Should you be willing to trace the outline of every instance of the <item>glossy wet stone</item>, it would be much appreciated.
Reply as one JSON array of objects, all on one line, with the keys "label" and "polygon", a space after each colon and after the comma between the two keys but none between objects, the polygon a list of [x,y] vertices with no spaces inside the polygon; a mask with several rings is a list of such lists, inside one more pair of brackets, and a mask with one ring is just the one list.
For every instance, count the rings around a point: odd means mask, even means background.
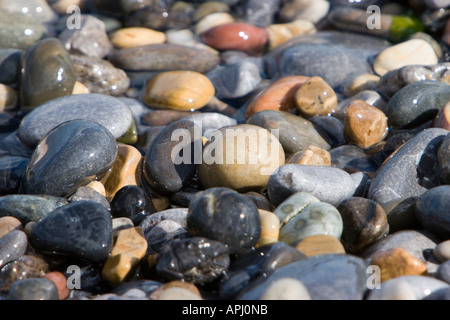
[{"label": "glossy wet stone", "polygon": [[388,234],[389,232],[389,226],[387,216],[380,204],[368,199],[360,197],[352,197],[345,200],[337,207],[341,215],[343,222],[343,230],[341,240],[347,251],[347,252],[356,253],[361,252],[365,248]]},{"label": "glossy wet stone", "polygon": [[334,254],[328,254],[311,257],[286,265],[278,269],[270,276],[265,279],[248,287],[245,292],[239,295],[238,300],[252,300],[259,299],[261,295],[272,282],[284,277],[294,278],[303,283],[308,290],[312,300],[362,300],[364,292],[366,288],[366,263],[360,258],[348,255]]},{"label": "glossy wet stone", "polygon": [[67,199],[71,202],[80,201],[84,201],[88,200],[99,203],[100,204],[108,210],[110,210],[110,204],[106,197],[94,189],[87,186],[82,186],[78,188],[77,188],[75,192]]},{"label": "glossy wet stone", "polygon": [[206,49],[193,48],[181,45],[166,43],[133,48],[114,50],[108,58],[109,61],[118,68],[126,70],[143,71],[147,70],[170,71],[194,71],[204,73],[209,71],[219,63],[219,56]]},{"label": "glossy wet stone", "polygon": [[344,254],[346,253],[345,249],[340,240],[334,236],[322,234],[316,235],[311,235],[304,238],[299,241],[295,244],[295,248],[307,256],[313,256],[317,255],[338,253]]},{"label": "glossy wet stone", "polygon": [[11,194],[0,197],[0,216],[11,216],[18,219],[25,225],[32,220],[36,222],[54,210],[69,203],[68,200],[62,197],[55,197],[47,195],[31,195]]},{"label": "glossy wet stone", "polygon": [[183,240],[175,240],[163,246],[157,263],[157,273],[164,278],[170,280],[183,280],[200,285],[204,285],[215,281],[225,275],[228,269],[230,262],[229,252],[227,246],[220,242],[200,237],[194,237]]},{"label": "glossy wet stone", "polygon": [[268,244],[272,244],[278,242],[279,236],[280,223],[278,217],[273,213],[269,211],[258,209],[260,217],[261,223],[261,235],[257,245],[260,247]]},{"label": "glossy wet stone", "polygon": [[0,195],[4,195],[18,193],[20,185],[23,175],[25,173],[28,162],[28,158],[22,157],[9,156],[0,157]]},{"label": "glossy wet stone", "polygon": [[144,229],[144,233],[146,233],[163,221],[170,220],[176,222],[184,228],[186,228],[187,220],[188,208],[172,208],[170,209],[162,210],[155,213],[145,218],[139,225]]},{"label": "glossy wet stone", "polygon": [[78,201],[57,209],[43,219],[36,223],[29,237],[31,245],[38,251],[42,253],[57,256],[62,256],[74,260],[88,261],[94,263],[100,263],[105,261],[111,251],[113,243],[112,238],[112,226],[110,213],[101,205],[90,201]]},{"label": "glossy wet stone", "polygon": [[51,280],[56,286],[57,287],[59,300],[65,300],[69,295],[69,290],[67,286],[67,280],[66,278],[61,272],[57,271],[53,271],[46,273],[44,276],[45,278]]},{"label": "glossy wet stone", "polygon": [[448,164],[448,160],[450,155],[450,135],[447,135],[439,148],[438,151],[437,155],[439,168],[438,167],[439,173],[439,179],[442,184],[448,184],[450,181],[450,169]]},{"label": "glossy wet stone", "polygon": [[24,183],[24,190],[30,194],[44,194],[56,196],[65,196],[74,192],[76,188],[86,184],[98,177],[102,177],[112,166],[117,155],[117,144],[111,133],[102,126],[94,122],[75,120],[64,123],[53,130],[46,136],[36,148],[29,162]]},{"label": "glossy wet stone", "polygon": [[112,199],[111,204],[111,215],[114,217],[123,217],[130,218],[136,226],[137,225],[148,216],[156,212],[156,211],[150,197],[145,193],[144,189],[138,186],[129,185],[121,188],[118,191]]},{"label": "glossy wet stone", "polygon": [[18,49],[8,48],[6,49],[0,49],[0,83],[7,84],[15,84],[19,79],[20,70],[21,66],[21,60],[22,50]]},{"label": "glossy wet stone", "polygon": [[344,123],[339,119],[334,117],[326,116],[318,116],[307,119],[313,124],[316,129],[330,146],[331,147],[336,147],[345,144],[346,140],[344,132]]},{"label": "glossy wet stone", "polygon": [[72,93],[76,78],[75,71],[72,61],[68,52],[61,41],[55,38],[46,38],[35,43],[27,50],[23,58],[23,74],[21,90],[21,108],[33,108],[46,102],[56,98],[70,95]]},{"label": "glossy wet stone", "polygon": [[37,278],[33,279],[27,279],[15,282],[11,287],[9,294],[9,299],[12,300],[59,300],[58,290],[55,284],[51,280],[43,278]]},{"label": "glossy wet stone", "polygon": [[376,172],[378,168],[378,164],[373,161],[371,156],[367,153],[362,148],[352,144],[345,144],[329,150],[331,161],[332,166],[345,170],[349,172],[358,171],[370,173],[372,174]]},{"label": "glossy wet stone", "polygon": [[0,48],[7,49],[11,48],[25,50],[27,49],[36,42],[48,36],[48,31],[44,24],[24,15],[18,13],[4,12],[0,12],[0,34],[1,32]]},{"label": "glossy wet stone", "polygon": [[103,126],[117,139],[124,135],[130,127],[133,119],[132,114],[126,104],[114,97],[102,94],[85,94],[81,95],[74,95],[51,100],[41,105],[26,115],[21,122],[18,133],[21,141],[27,145],[33,148],[54,128],[64,122],[72,120],[80,120],[93,121]]},{"label": "glossy wet stone", "polygon": [[225,188],[211,188],[199,193],[195,200],[190,203],[187,219],[187,230],[190,237],[198,236],[221,242],[227,245],[231,254],[240,254],[252,249],[259,240],[261,232],[261,223],[257,207],[251,200],[233,190]]},{"label": "glossy wet stone", "polygon": [[145,236],[148,244],[149,244],[148,248],[147,253],[150,254],[160,253],[164,245],[173,241],[176,239],[183,239],[188,238],[187,230],[179,223],[173,220],[163,220],[156,225],[152,227],[145,230]]},{"label": "glossy wet stone", "polygon": [[320,77],[311,77],[298,89],[295,95],[295,100],[297,108],[302,116],[309,118],[315,116],[322,116],[332,114],[337,109],[338,103],[338,99],[333,89]]},{"label": "glossy wet stone", "polygon": [[13,230],[1,238],[0,239],[0,268],[8,263],[17,259],[24,255],[26,251],[28,245],[28,241],[27,236],[24,231],[20,230]]}]

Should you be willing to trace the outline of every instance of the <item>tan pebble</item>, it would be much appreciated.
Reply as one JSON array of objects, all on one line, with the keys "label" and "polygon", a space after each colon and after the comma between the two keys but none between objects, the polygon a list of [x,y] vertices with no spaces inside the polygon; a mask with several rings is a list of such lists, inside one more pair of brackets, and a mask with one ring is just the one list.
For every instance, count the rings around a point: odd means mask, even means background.
[{"label": "tan pebble", "polygon": [[344,132],[347,139],[352,143],[362,148],[367,148],[380,142],[385,138],[388,132],[388,121],[386,115],[379,109],[359,99],[354,99],[347,109],[344,122]]},{"label": "tan pebble", "polygon": [[330,153],[326,150],[316,146],[311,145],[306,148],[291,155],[286,161],[286,163],[309,165],[322,166],[331,166],[331,157]]},{"label": "tan pebble", "polygon": [[149,81],[144,94],[144,100],[147,105],[154,108],[178,110],[185,111],[191,111],[199,109],[203,107],[212,99],[215,94],[215,88],[209,79],[204,75],[200,73],[192,71],[167,71],[159,74]]},{"label": "tan pebble", "polygon": [[444,261],[450,260],[450,240],[448,240],[440,243],[434,248],[433,253],[434,257],[441,262],[446,262]]},{"label": "tan pebble", "polygon": [[74,85],[74,87],[72,93],[73,95],[80,94],[89,94],[90,92],[88,88],[82,83],[78,81],[76,81]]},{"label": "tan pebble", "polygon": [[12,111],[16,109],[18,100],[18,96],[16,90],[9,86],[0,83],[0,112],[8,111]]},{"label": "tan pebble", "polygon": [[270,283],[269,285],[264,291],[261,297],[261,300],[312,300],[309,292],[305,285],[300,281],[294,278],[280,278]]},{"label": "tan pebble", "polygon": [[155,44],[161,44],[166,41],[166,37],[165,33],[147,28],[141,27],[129,27],[127,28],[123,28],[115,31],[111,34],[110,39],[113,45],[117,48],[123,49],[124,48],[132,48]]},{"label": "tan pebble", "polygon": [[373,254],[370,263],[372,265],[377,265],[380,269],[380,281],[383,282],[397,277],[409,275],[427,275],[427,269],[426,265],[417,259],[413,256],[406,250],[402,248],[391,248],[393,249],[382,250]]},{"label": "tan pebble", "polygon": [[168,288],[161,293],[158,300],[203,300],[202,298],[190,291],[182,288]]},{"label": "tan pebble", "polygon": [[315,26],[312,22],[305,20],[299,19],[292,22],[283,24],[273,24],[268,27],[267,30],[269,34],[269,51],[274,49],[293,38],[298,36],[315,33],[317,31]]},{"label": "tan pebble", "polygon": [[278,241],[280,226],[280,222],[278,217],[272,212],[260,209],[258,209],[259,214],[261,222],[261,235],[259,240],[257,244],[258,247],[266,245],[275,243]]},{"label": "tan pebble", "polygon": [[106,176],[101,181],[105,187],[106,197],[110,202],[116,193],[118,191],[123,187],[129,185],[139,185],[139,181],[138,176],[139,166],[142,156],[138,149],[130,145],[120,144],[118,146],[118,154],[113,166]]},{"label": "tan pebble", "polygon": [[61,272],[57,271],[52,271],[45,274],[44,277],[52,281],[56,286],[58,290],[59,299],[61,300],[65,300],[69,295],[69,290],[67,286],[67,280],[65,276]]},{"label": "tan pebble", "polygon": [[204,17],[199,21],[197,23],[195,26],[194,31],[196,35],[199,35],[217,26],[235,22],[235,21],[234,17],[230,14],[225,12],[215,12],[217,13],[212,13]]},{"label": "tan pebble", "polygon": [[295,98],[296,91],[310,78],[303,76],[287,76],[275,81],[271,84],[252,100],[248,106],[246,112],[246,116],[249,117],[258,112],[264,110],[287,111],[296,109]]},{"label": "tan pebble", "polygon": [[450,102],[448,102],[441,111],[439,111],[433,123],[433,127],[445,129],[450,131]]},{"label": "tan pebble", "polygon": [[432,46],[427,41],[420,39],[412,39],[392,46],[384,50],[375,58],[374,65],[374,70],[379,76],[383,76],[388,72],[409,65],[434,65],[438,63],[438,59]]},{"label": "tan pebble", "polygon": [[345,251],[344,247],[338,238],[330,235],[312,235],[306,237],[298,242],[295,247],[307,256],[312,256],[326,254],[345,254]]},{"label": "tan pebble", "polygon": [[105,197],[106,197],[106,192],[105,187],[102,182],[95,180],[93,181],[92,181],[88,184],[86,186],[94,190],[99,193]]},{"label": "tan pebble", "polygon": [[0,218],[0,238],[1,238],[10,232],[14,230],[21,230],[23,226],[22,225],[21,221],[14,217],[10,216],[5,216]]},{"label": "tan pebble", "polygon": [[140,227],[134,227],[120,230],[116,232],[114,246],[102,269],[102,275],[105,280],[114,285],[117,285],[123,282],[130,273],[145,255],[148,245],[143,233],[143,229]]},{"label": "tan pebble", "polygon": [[327,83],[320,77],[311,77],[303,86],[301,86],[298,90],[295,95],[296,106],[302,115],[306,117],[321,116],[332,114],[338,108],[338,100],[335,92],[328,83]]},{"label": "tan pebble", "polygon": [[350,82],[346,85],[345,86],[343,92],[345,96],[350,97],[351,97],[362,91],[368,90],[372,90],[376,89],[376,87],[380,79],[380,77],[376,75],[372,74],[363,74],[356,77]]},{"label": "tan pebble", "polygon": [[150,294],[149,298],[153,300],[191,300],[189,299],[197,300],[201,300],[203,299],[199,290],[194,284],[187,282],[179,280],[175,280],[163,284]]}]

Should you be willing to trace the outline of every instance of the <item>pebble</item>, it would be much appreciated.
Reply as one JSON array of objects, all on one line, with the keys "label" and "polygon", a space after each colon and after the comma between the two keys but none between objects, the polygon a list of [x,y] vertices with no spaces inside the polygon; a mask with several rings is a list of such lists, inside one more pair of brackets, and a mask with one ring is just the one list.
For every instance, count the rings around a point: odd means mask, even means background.
[{"label": "pebble", "polygon": [[0,238],[1,238],[6,235],[10,232],[14,230],[21,230],[23,227],[21,221],[16,218],[8,216],[5,216],[0,218]]},{"label": "pebble", "polygon": [[178,280],[174,280],[165,283],[160,286],[154,291],[150,295],[150,300],[203,300],[201,293],[195,284],[187,282]]},{"label": "pebble", "polygon": [[438,63],[438,59],[434,50],[430,44],[424,40],[420,39],[413,39],[392,46],[384,50],[378,55],[374,61],[374,71],[380,76],[384,76],[387,72],[409,65],[433,65]]},{"label": "pebble", "polygon": [[105,196],[91,188],[86,186],[81,186],[76,189],[76,191],[67,199],[71,202],[78,201],[83,201],[88,200],[99,203],[100,204],[108,210],[110,210],[110,203],[106,198]]},{"label": "pebble", "polygon": [[145,90],[145,103],[149,106],[155,108],[170,109],[180,111],[191,111],[199,109],[205,106],[212,99],[216,92],[213,83],[204,75],[198,72],[190,71],[169,71],[160,73],[149,81]]},{"label": "pebble", "polygon": [[450,260],[450,240],[447,240],[440,243],[434,248],[433,253],[434,257],[440,261],[443,262],[447,262],[445,261]]},{"label": "pebble", "polygon": [[259,240],[257,244],[260,247],[265,245],[272,244],[278,242],[279,238],[280,222],[277,216],[272,212],[262,209],[258,209],[259,214],[261,222],[261,235]]},{"label": "pebble", "polygon": [[5,49],[16,49],[25,50],[27,49],[38,41],[48,37],[48,30],[44,24],[30,17],[28,17],[20,13],[5,12],[1,11],[0,14],[0,48]]},{"label": "pebble", "polygon": [[14,282],[9,291],[9,300],[59,300],[58,290],[55,284],[51,280],[44,278],[36,278],[34,279],[27,279],[21,280]]},{"label": "pebble", "polygon": [[290,156],[286,161],[286,163],[299,164],[308,165],[327,166],[331,166],[331,156],[328,151],[318,147],[311,145],[301,151],[298,151]]},{"label": "pebble", "polygon": [[188,238],[187,229],[177,222],[172,220],[163,220],[156,225],[152,227],[145,230],[145,236],[148,244],[149,244],[147,252],[149,254],[155,254],[160,253],[163,246],[167,243],[169,243],[176,239],[183,239]]},{"label": "pebble", "polygon": [[67,286],[67,280],[65,276],[61,272],[57,271],[53,271],[46,273],[44,276],[44,278],[51,280],[56,286],[57,287],[59,300],[65,300],[69,295],[69,290]]},{"label": "pebble", "polygon": [[46,1],[42,0],[19,0],[14,2],[2,1],[0,4],[0,10],[10,13],[18,13],[36,20],[43,23],[51,23],[55,22],[58,16],[52,9]]},{"label": "pebble", "polygon": [[0,195],[5,195],[17,193],[19,190],[22,179],[27,167],[29,159],[25,157],[8,156],[0,157]]},{"label": "pebble", "polygon": [[258,242],[261,236],[261,223],[257,207],[251,200],[242,195],[237,192],[227,188],[210,188],[199,193],[195,200],[190,203],[187,218],[187,230],[190,237],[202,237],[221,242],[228,246],[230,254],[241,254],[253,248]]},{"label": "pebble", "polygon": [[297,19],[305,19],[310,21],[316,24],[320,22],[328,14],[330,7],[330,2],[323,0],[289,0],[283,2],[279,12],[279,16],[281,21],[293,21]]},{"label": "pebble", "polygon": [[194,22],[197,22],[206,16],[212,13],[229,12],[231,11],[230,6],[226,3],[219,1],[207,1],[209,2],[200,3],[196,9],[193,18]]},{"label": "pebble", "polygon": [[203,161],[199,166],[198,176],[203,188],[220,187],[224,187],[242,191],[262,190],[266,187],[270,176],[276,169],[285,164],[285,155],[282,146],[276,137],[269,131],[261,127],[249,124],[240,124],[242,125],[229,126],[215,132],[206,144],[203,151]]},{"label": "pebble", "polygon": [[281,278],[272,282],[265,290],[261,297],[261,300],[277,300],[275,301],[284,300],[311,300],[311,297],[309,293],[307,288],[298,280],[294,278]]},{"label": "pebble", "polygon": [[311,77],[298,89],[295,95],[295,99],[296,105],[299,111],[304,117],[309,118],[315,116],[320,116],[332,114],[337,109],[338,103],[337,95],[331,87],[320,77]]},{"label": "pebble", "polygon": [[278,11],[280,5],[282,1],[280,0],[248,0],[243,8],[244,12],[243,20],[248,23],[252,24],[258,27],[264,28],[270,26],[273,22]]},{"label": "pebble", "polygon": [[362,91],[369,90],[376,90],[381,78],[378,76],[373,74],[367,73],[368,74],[363,74],[356,77],[352,80],[348,82],[345,86],[343,90],[343,94],[347,97],[351,97],[358,93]]},{"label": "pebble", "polygon": [[0,83],[6,85],[13,85],[18,81],[21,70],[21,62],[22,50],[18,49],[10,48],[4,49],[0,47]]},{"label": "pebble", "polygon": [[448,102],[443,108],[443,109],[439,111],[435,118],[433,122],[433,127],[441,128],[444,129],[449,130],[450,128],[450,113],[449,115],[450,109],[450,105]]},{"label": "pebble", "polygon": [[272,24],[266,28],[269,34],[269,46],[268,50],[271,51],[295,37],[314,33],[317,31],[314,24],[308,20],[302,19],[298,19],[289,23],[279,24]]},{"label": "pebble", "polygon": [[450,284],[450,262],[448,261],[446,261],[441,264],[440,264],[438,269],[436,273],[436,278]]},{"label": "pebble", "polygon": [[439,177],[439,181],[443,184],[447,184],[450,180],[450,169],[447,163],[447,160],[450,154],[450,137],[448,134],[444,139],[439,148],[437,154]]},{"label": "pebble", "polygon": [[194,27],[194,31],[197,36],[199,36],[205,32],[215,27],[222,25],[224,25],[236,22],[234,17],[230,14],[226,12],[215,12],[207,15],[198,21]]},{"label": "pebble", "polygon": [[6,264],[19,258],[25,254],[28,244],[28,240],[27,236],[24,231],[20,230],[14,230],[4,235],[0,240],[0,268],[6,265]]},{"label": "pebble", "polygon": [[373,161],[372,157],[362,148],[353,144],[343,144],[343,145],[333,148],[329,150],[332,166],[336,167],[349,172],[358,171],[371,174],[373,175],[377,170],[378,168],[377,164]]},{"label": "pebble", "polygon": [[2,84],[0,84],[0,110],[4,112],[7,111],[14,111],[16,108],[18,104],[18,96],[16,90],[9,86]]},{"label": "pebble", "polygon": [[113,46],[117,48],[131,48],[154,44],[160,44],[166,42],[166,37],[165,33],[147,28],[139,27],[130,27],[128,28],[124,28],[114,31],[110,36],[110,40]]},{"label": "pebble", "polygon": [[304,254],[308,257],[319,255],[328,254],[345,254],[346,252],[344,247],[341,241],[336,237],[332,235],[325,234],[309,235],[296,243],[295,248]]}]

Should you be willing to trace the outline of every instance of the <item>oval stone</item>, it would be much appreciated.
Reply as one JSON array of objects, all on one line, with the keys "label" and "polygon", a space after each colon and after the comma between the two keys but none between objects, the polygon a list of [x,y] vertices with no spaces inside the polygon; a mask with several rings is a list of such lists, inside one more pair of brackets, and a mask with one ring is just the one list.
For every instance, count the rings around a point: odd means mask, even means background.
[{"label": "oval stone", "polygon": [[27,194],[44,194],[56,196],[66,196],[71,194],[79,187],[88,183],[96,178],[101,177],[112,167],[117,155],[117,143],[111,133],[98,123],[81,120],[72,120],[64,123],[52,130],[35,149],[28,164],[26,176],[24,180],[24,189]]},{"label": "oval stone", "polygon": [[166,42],[166,35],[162,32],[142,27],[129,27],[127,28],[123,28],[115,31],[110,35],[110,39],[113,45],[117,48],[129,48],[162,43]]}]

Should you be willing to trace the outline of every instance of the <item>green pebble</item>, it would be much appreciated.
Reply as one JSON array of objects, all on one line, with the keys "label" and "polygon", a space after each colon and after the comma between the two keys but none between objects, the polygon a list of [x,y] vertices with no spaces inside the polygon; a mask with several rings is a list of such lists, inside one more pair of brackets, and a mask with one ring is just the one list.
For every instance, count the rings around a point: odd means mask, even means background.
[{"label": "green pebble", "polygon": [[404,40],[414,34],[418,32],[424,32],[425,29],[422,21],[416,18],[407,16],[397,16],[392,16],[392,22],[389,34],[389,40],[395,42]]},{"label": "green pebble", "polygon": [[136,123],[134,119],[133,120],[129,128],[125,134],[116,140],[118,142],[131,145],[134,144],[136,144],[138,141],[138,131]]}]

